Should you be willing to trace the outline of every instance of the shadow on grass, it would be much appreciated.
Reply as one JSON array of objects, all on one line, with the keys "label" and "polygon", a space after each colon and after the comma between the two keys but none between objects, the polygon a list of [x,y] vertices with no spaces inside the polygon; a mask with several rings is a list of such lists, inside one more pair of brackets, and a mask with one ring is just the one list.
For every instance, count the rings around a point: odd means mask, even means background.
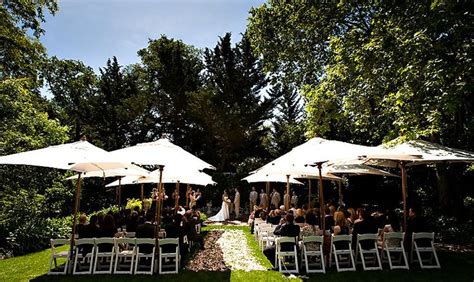
[{"label": "shadow on grass", "polygon": [[219,272],[206,272],[202,271],[198,272],[194,272],[185,270],[181,270],[179,274],[157,275],[119,275],[115,274],[111,275],[96,275],[74,276],[70,275],[62,276],[53,276],[43,275],[36,278],[30,281],[125,281],[129,282],[136,281],[152,280],[175,281],[222,281],[230,281],[231,271]]}]

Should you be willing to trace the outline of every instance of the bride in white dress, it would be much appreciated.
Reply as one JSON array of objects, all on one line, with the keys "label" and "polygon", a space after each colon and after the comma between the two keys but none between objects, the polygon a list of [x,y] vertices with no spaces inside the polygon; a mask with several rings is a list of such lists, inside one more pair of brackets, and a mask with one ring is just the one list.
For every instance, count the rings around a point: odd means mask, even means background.
[{"label": "bride in white dress", "polygon": [[224,193],[222,197],[222,206],[220,210],[217,214],[213,216],[208,218],[209,221],[224,221],[228,219],[229,217],[229,207],[230,201],[229,199],[226,191],[224,191]]}]

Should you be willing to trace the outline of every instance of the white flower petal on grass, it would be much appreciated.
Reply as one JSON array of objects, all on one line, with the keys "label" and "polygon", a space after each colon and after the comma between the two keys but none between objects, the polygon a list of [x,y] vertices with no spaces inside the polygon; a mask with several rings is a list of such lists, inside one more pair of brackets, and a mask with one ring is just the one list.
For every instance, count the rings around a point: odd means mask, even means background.
[{"label": "white flower petal on grass", "polygon": [[222,235],[217,241],[221,248],[223,252],[224,261],[225,265],[232,269],[237,270],[251,271],[258,270],[266,270],[257,260],[253,255],[252,252],[248,246],[248,243],[244,233],[242,230],[226,230]]}]

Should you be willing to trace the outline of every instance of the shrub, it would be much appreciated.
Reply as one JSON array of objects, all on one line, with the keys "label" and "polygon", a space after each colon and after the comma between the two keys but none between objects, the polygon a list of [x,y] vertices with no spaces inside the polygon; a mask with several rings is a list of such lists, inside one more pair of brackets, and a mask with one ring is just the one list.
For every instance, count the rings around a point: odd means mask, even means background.
[{"label": "shrub", "polygon": [[125,208],[127,209],[134,210],[135,207],[139,207],[139,210],[142,210],[142,202],[141,200],[132,198],[128,200]]}]

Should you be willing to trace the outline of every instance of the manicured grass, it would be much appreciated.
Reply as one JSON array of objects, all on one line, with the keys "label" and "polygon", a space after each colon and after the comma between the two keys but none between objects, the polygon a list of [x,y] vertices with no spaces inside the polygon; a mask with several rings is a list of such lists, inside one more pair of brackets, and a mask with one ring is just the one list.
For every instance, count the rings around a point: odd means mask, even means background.
[{"label": "manicured grass", "polygon": [[[28,281],[34,278],[47,273],[49,268],[49,264],[51,253],[50,249],[26,255],[3,260],[0,260],[0,281]],[[68,250],[69,249],[68,245],[63,247],[57,248],[58,251]]]},{"label": "manicured grass", "polygon": [[[0,261],[0,281],[27,281],[31,279],[35,281],[91,281],[95,280],[106,281],[127,281],[125,282],[148,280],[187,281],[289,281],[286,277],[275,271],[254,271],[200,272],[182,271],[177,275],[148,276],[110,275],[79,276],[46,276],[50,255],[50,249],[32,254]],[[396,281],[427,281],[431,282],[440,281],[460,282],[465,281],[473,282],[474,276],[474,253],[461,254],[448,252],[438,252],[442,270],[421,270],[415,266],[410,271],[392,271],[388,270],[364,272],[360,270],[356,272],[337,273],[333,268],[325,274],[317,274],[309,275],[309,281],[349,281],[354,282],[361,281],[381,281],[385,282]],[[222,226],[210,226],[203,228],[203,233],[213,229],[239,229],[245,232],[248,245],[261,264],[265,267],[271,267],[269,263],[262,253],[247,226]],[[302,281],[301,277],[293,280]]]}]

